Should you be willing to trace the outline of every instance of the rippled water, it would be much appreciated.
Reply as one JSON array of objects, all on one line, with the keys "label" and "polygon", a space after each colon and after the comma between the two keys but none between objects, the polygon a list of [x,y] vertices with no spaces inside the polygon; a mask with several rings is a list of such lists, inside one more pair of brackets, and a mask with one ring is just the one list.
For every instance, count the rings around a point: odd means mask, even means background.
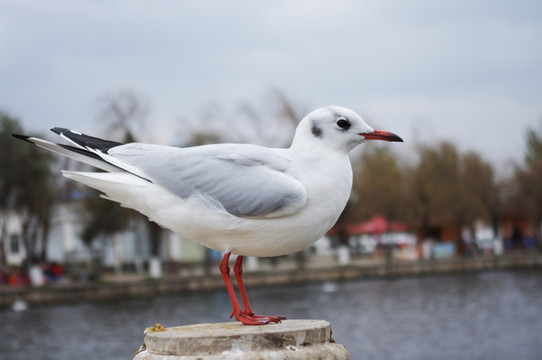
[{"label": "rippled water", "polygon": [[[370,280],[333,284],[248,289],[256,312],[285,315],[289,318],[325,319],[331,322],[335,340],[347,346],[354,359],[542,359],[542,271],[514,271],[385,280]],[[152,299],[36,308],[19,313],[7,311],[0,312],[0,359],[129,359],[142,342],[144,328],[157,322],[167,327],[192,323],[226,321],[231,309],[225,290],[201,294],[190,294]]]}]

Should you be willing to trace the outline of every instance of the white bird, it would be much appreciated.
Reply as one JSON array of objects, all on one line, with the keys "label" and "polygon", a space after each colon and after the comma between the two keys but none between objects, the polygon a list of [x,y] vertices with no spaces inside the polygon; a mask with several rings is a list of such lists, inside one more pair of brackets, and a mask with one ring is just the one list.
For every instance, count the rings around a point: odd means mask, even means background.
[{"label": "white bird", "polygon": [[[247,144],[217,144],[183,148],[137,143],[123,144],[100,139],[62,128],[51,129],[76,146],[52,143],[38,138],[19,135],[15,136],[57,153],[94,166],[106,172],[83,172],[63,171],[63,175],[103,192],[103,197],[140,212],[153,221],[209,248],[225,253],[220,269],[233,306],[232,317],[245,324],[256,325],[280,321],[285,317],[253,315],[241,277],[243,256],[271,257],[292,253],[306,248],[322,237],[335,223],[346,205],[352,186],[352,170],[348,152],[366,140],[403,141],[396,134],[370,128],[354,111],[342,107],[328,106],[314,111],[303,118],[297,128],[290,148],[270,148]],[[244,305],[241,309],[230,280],[228,261],[231,253],[238,255],[233,269]]]}]

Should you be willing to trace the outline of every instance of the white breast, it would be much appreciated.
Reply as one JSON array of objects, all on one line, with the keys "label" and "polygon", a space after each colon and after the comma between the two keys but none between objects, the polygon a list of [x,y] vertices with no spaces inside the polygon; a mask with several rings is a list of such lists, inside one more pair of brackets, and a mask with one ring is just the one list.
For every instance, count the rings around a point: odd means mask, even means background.
[{"label": "white breast", "polygon": [[298,178],[305,186],[307,190],[307,204],[297,213],[283,217],[263,219],[237,218],[227,214],[209,213],[201,216],[209,220],[207,226],[201,227],[201,222],[194,218],[188,223],[184,222],[177,228],[178,232],[218,251],[231,251],[236,254],[262,257],[289,254],[306,248],[324,235],[334,225],[344,208],[349,197],[352,184],[352,171],[348,156],[339,156],[335,158],[327,156],[328,161],[304,161],[303,166],[298,168]]}]

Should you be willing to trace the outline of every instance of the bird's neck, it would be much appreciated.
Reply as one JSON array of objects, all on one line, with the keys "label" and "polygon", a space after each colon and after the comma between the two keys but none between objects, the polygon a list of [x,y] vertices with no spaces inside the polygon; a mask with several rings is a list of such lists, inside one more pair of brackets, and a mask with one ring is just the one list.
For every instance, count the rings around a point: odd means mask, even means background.
[{"label": "bird's neck", "polygon": [[320,157],[324,153],[332,153],[336,156],[348,157],[348,150],[338,146],[335,144],[325,139],[314,138],[300,137],[295,136],[293,141],[289,149],[290,151],[301,154],[311,157],[311,156]]}]

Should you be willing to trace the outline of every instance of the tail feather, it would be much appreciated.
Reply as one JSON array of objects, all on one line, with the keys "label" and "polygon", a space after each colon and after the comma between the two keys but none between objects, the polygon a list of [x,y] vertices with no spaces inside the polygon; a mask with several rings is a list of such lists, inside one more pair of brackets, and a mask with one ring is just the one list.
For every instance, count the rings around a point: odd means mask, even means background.
[{"label": "tail feather", "polygon": [[74,180],[102,192],[101,197],[111,201],[117,202],[125,207],[131,208],[146,214],[135,205],[140,197],[141,192],[136,189],[147,188],[152,184],[143,179],[126,172],[107,173],[68,171],[62,170],[62,174],[67,178]]}]

